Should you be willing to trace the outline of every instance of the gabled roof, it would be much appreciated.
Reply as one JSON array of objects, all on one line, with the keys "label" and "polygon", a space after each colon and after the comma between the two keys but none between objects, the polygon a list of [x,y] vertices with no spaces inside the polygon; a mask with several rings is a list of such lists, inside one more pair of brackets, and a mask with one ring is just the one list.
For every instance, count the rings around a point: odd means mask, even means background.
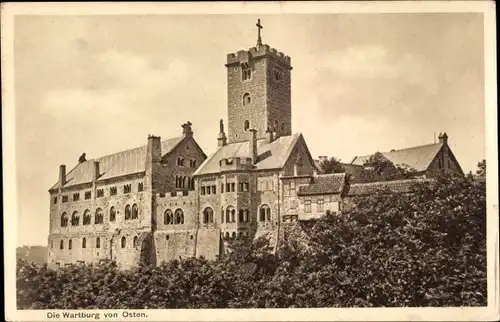
[{"label": "gabled roof", "polygon": [[[99,164],[100,177],[97,180],[103,180],[116,177],[143,172],[145,168],[147,145],[123,151],[109,155],[85,161],[76,165],[73,169],[66,174],[66,180],[65,187],[92,182],[93,176],[93,162],[98,160]],[[161,151],[163,156],[171,152],[184,138],[183,136],[161,141]],[[57,188],[59,184],[58,181],[51,189]]]},{"label": "gabled roof", "polygon": [[[422,171],[426,171],[429,166],[443,146],[443,143],[435,143],[437,144],[432,144],[391,151],[380,153],[395,165],[406,165],[418,172]],[[351,164],[362,166],[372,155],[362,156],[356,157],[352,160]]]},{"label": "gabled roof", "polygon": [[310,195],[333,194],[337,194],[341,193],[344,186],[346,173],[337,173],[335,174],[329,174],[314,176],[312,179],[310,184],[303,184],[298,186],[297,195]]},{"label": "gabled roof", "polygon": [[[282,136],[269,143],[264,139],[257,140],[257,151],[258,159],[253,169],[258,170],[282,169],[290,156],[294,147],[302,135],[299,133],[288,136]],[[194,174],[193,176],[211,174],[219,173],[219,160],[227,158],[246,158],[250,157],[250,141],[244,141],[242,142],[234,142],[218,148],[214,153],[201,164]]]},{"label": "gabled roof", "polygon": [[379,192],[383,193],[388,191],[396,193],[408,193],[412,192],[417,184],[426,183],[432,182],[432,179],[409,179],[407,180],[403,180],[387,181],[367,183],[351,184],[348,191],[347,195],[350,197],[371,195]]}]

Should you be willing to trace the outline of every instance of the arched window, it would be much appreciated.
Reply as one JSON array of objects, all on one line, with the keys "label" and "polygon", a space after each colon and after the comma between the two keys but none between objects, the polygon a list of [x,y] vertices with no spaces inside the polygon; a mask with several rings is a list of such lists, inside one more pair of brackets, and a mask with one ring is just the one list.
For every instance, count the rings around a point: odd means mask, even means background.
[{"label": "arched window", "polygon": [[68,245],[68,249],[71,250],[72,248],[72,241],[70,238]]},{"label": "arched window", "polygon": [[228,239],[229,239],[230,235],[229,236],[229,232],[226,232],[225,234],[225,238]]},{"label": "arched window", "polygon": [[277,132],[279,128],[278,127],[278,122],[276,119],[274,122],[274,131],[276,131]]},{"label": "arched window", "polygon": [[243,96],[243,105],[245,106],[250,104],[251,102],[251,97],[249,93],[245,93]]},{"label": "arched window", "polygon": [[114,206],[113,205],[110,209],[110,222],[114,222],[116,219],[116,210]]},{"label": "arched window", "polygon": [[64,249],[64,242],[62,239],[60,242],[60,248],[61,250]]},{"label": "arched window", "polygon": [[232,239],[235,239],[236,237],[236,232],[233,232],[232,235]]},{"label": "arched window", "polygon": [[228,206],[226,209],[226,222],[229,223],[235,222],[235,216],[236,212],[233,206]]},{"label": "arched window", "polygon": [[243,232],[239,232],[238,237],[239,239],[243,238]]},{"label": "arched window", "polygon": [[82,248],[86,248],[86,239],[85,236],[82,240]]},{"label": "arched window", "polygon": [[68,216],[66,212],[64,212],[61,216],[61,227],[66,227],[68,224]]},{"label": "arched window", "polygon": [[126,205],[125,210],[125,220],[129,220],[131,216],[131,209],[130,205]]},{"label": "arched window", "polygon": [[96,240],[96,248],[100,248],[100,237],[97,237]]},{"label": "arched window", "polygon": [[281,124],[281,131],[285,131],[285,124],[283,121]]},{"label": "arched window", "polygon": [[248,120],[245,120],[244,123],[244,130],[248,130],[250,128],[250,124]]},{"label": "arched window", "polygon": [[221,208],[221,223],[224,223],[224,210],[225,209]]},{"label": "arched window", "polygon": [[90,210],[86,209],[88,210],[85,210],[83,217],[83,225],[90,225],[91,221],[91,215]]},{"label": "arched window", "polygon": [[203,223],[212,223],[214,222],[213,209],[209,207],[206,207],[203,212]]},{"label": "arched window", "polygon": [[72,226],[78,226],[79,224],[79,216],[77,211],[75,211],[75,213],[74,211],[72,215],[71,222]]},{"label": "arched window", "polygon": [[184,217],[182,209],[181,210],[180,208],[175,211],[175,223],[178,224],[184,224]]},{"label": "arched window", "polygon": [[126,239],[124,235],[121,240],[121,247],[124,248],[126,247]]},{"label": "arched window", "polygon": [[98,224],[103,224],[103,212],[101,208],[99,208],[96,210],[95,217],[95,222],[93,223]]},{"label": "arched window", "polygon": [[259,212],[259,221],[266,221],[266,220],[270,221],[271,219],[271,211],[269,206],[267,205],[262,205]]},{"label": "arched window", "polygon": [[134,236],[133,242],[133,246],[136,247],[137,247],[138,241],[138,237],[136,236]]},{"label": "arched window", "polygon": [[267,191],[268,189],[268,183],[266,179],[263,179],[262,182],[261,190],[263,191]]},{"label": "arched window", "polygon": [[244,214],[245,210],[244,209],[240,209],[239,211],[238,220],[240,222],[244,222]]},{"label": "arched window", "polygon": [[133,204],[132,209],[132,219],[138,219],[138,208],[137,204]]},{"label": "arched window", "polygon": [[168,209],[164,212],[164,224],[166,225],[170,225],[174,223],[173,217],[173,213],[172,210]]},{"label": "arched window", "polygon": [[180,155],[177,159],[177,165],[180,166],[184,166],[184,158],[181,156]]}]

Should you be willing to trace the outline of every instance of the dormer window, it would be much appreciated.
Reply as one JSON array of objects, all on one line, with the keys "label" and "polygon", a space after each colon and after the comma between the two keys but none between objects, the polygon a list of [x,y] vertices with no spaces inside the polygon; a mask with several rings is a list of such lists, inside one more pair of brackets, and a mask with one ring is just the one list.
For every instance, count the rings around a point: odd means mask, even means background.
[{"label": "dormer window", "polygon": [[250,80],[252,75],[252,72],[250,68],[243,68],[242,71],[242,79],[243,81]]},{"label": "dormer window", "polygon": [[243,96],[243,106],[247,106],[247,105],[251,104],[251,97],[249,93],[245,93]]}]

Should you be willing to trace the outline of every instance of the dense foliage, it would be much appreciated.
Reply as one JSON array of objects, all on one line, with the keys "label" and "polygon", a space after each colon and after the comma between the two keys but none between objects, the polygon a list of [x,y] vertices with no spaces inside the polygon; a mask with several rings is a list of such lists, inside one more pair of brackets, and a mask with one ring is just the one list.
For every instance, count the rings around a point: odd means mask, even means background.
[{"label": "dense foliage", "polygon": [[126,271],[118,270],[114,264],[73,266],[54,271],[40,265],[19,261],[17,271],[17,299],[19,308],[27,309],[112,308],[214,308],[305,307],[486,306],[486,216],[485,185],[468,180],[447,178],[419,188],[418,193],[409,195],[381,194],[357,200],[355,208],[349,214],[335,215],[329,214],[317,221],[299,223],[287,231],[277,251],[273,253],[265,239],[260,239],[253,243],[235,242],[232,251],[216,261],[193,258],[173,261],[156,267],[140,267]]}]

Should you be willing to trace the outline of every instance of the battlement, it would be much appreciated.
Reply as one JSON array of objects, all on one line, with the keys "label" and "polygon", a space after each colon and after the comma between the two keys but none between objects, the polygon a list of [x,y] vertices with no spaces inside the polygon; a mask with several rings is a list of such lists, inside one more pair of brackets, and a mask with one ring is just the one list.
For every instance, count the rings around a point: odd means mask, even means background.
[{"label": "battlement", "polygon": [[224,158],[219,161],[219,171],[223,172],[224,171],[236,171],[249,170],[253,168],[252,158],[248,157],[244,158],[238,157],[234,157],[232,158]]},{"label": "battlement", "polygon": [[192,190],[182,191],[174,191],[163,193],[157,193],[156,196],[157,198],[164,199],[169,199],[173,198],[178,199],[184,197],[187,199],[196,196],[196,191]]},{"label": "battlement", "polygon": [[283,64],[292,70],[291,63],[291,58],[283,53],[267,45],[261,45],[263,46],[250,48],[247,50],[241,50],[235,53],[227,54],[227,62],[226,66],[230,66],[234,65],[247,63],[254,59],[259,59],[265,57],[269,57]]}]

